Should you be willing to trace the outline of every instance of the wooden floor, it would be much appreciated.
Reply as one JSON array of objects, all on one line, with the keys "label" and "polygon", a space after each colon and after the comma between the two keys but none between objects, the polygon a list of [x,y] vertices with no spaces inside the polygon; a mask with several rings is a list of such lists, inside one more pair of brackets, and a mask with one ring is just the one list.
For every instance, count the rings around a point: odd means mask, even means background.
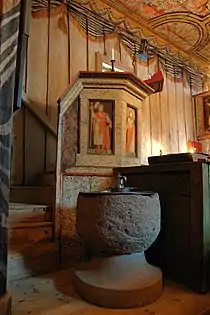
[{"label": "wooden floor", "polygon": [[40,277],[36,277],[15,281],[14,282],[10,276],[10,282],[9,286],[12,293],[13,305],[13,315],[49,315],[122,315],[179,315],[196,315],[210,305],[210,293],[205,295],[198,295],[180,286],[168,281],[165,282],[163,294],[159,300],[148,306],[140,308],[128,310],[110,310],[96,307],[85,302],[80,299],[75,292],[72,284],[73,272],[72,267],[64,270],[60,270]]}]

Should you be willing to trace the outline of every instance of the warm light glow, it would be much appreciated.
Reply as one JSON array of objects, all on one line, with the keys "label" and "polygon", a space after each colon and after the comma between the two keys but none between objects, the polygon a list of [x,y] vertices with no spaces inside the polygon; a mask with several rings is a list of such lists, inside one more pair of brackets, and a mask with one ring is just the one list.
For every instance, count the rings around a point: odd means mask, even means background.
[{"label": "warm light glow", "polygon": [[111,65],[105,62],[102,62],[102,67],[106,69],[111,69]]},{"label": "warm light glow", "polygon": [[200,143],[196,141],[190,141],[190,139],[187,143],[188,152],[193,153],[198,153],[202,152],[202,147],[201,143]]},{"label": "warm light glow", "polygon": [[186,142],[187,141],[181,141],[183,142],[179,143],[180,151],[179,153],[185,153],[190,152],[188,150],[188,146]]},{"label": "warm light glow", "polygon": [[[148,161],[147,160],[149,156],[160,156],[162,150],[162,155],[172,154],[181,153],[185,153],[190,152],[188,147],[188,143],[187,142],[183,140],[182,143],[180,140],[179,147],[179,151],[178,148],[176,150],[170,147],[169,142],[166,148],[163,144],[156,140],[152,139],[152,141],[146,141],[146,143],[144,143],[144,151],[142,155],[142,161],[140,161],[144,164],[147,164]],[[193,153],[196,151],[192,150],[191,153]]]},{"label": "warm light glow", "polygon": [[[152,140],[152,155],[154,156],[161,155],[162,152],[162,155],[170,154],[175,153],[185,153],[189,152],[189,150],[186,141],[184,141],[181,143],[179,143],[179,151],[177,147],[177,150],[176,150],[167,146],[168,147],[164,147],[162,143],[153,139]],[[151,147],[150,140],[148,143],[148,147],[150,145]],[[193,153],[197,150],[193,150],[192,153]]]},{"label": "warm light glow", "polygon": [[152,143],[152,154],[153,156],[162,155],[164,154],[164,151],[161,143],[155,140],[153,140]]},{"label": "warm light glow", "polygon": [[194,148],[192,148],[188,151],[191,153],[195,153],[196,152],[196,148],[192,147]]}]

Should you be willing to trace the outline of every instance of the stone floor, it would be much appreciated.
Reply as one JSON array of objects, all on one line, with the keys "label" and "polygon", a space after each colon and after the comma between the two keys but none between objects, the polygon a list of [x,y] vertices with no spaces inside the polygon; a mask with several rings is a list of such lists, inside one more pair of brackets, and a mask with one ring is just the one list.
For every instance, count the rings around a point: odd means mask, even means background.
[{"label": "stone floor", "polygon": [[96,307],[85,302],[80,299],[75,292],[73,286],[73,271],[71,268],[67,268],[42,276],[25,279],[17,281],[11,281],[9,286],[12,293],[13,303],[13,315],[82,315],[128,315],[126,314],[135,315],[194,315],[196,314],[210,305],[210,293],[205,295],[198,295],[180,286],[168,281],[165,281],[163,295],[159,300],[148,306],[140,308],[128,310],[113,310]]}]

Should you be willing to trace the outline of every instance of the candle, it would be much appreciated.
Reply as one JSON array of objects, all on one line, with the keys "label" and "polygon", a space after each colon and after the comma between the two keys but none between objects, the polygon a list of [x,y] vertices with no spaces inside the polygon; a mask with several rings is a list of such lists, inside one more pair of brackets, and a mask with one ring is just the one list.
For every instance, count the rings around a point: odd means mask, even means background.
[{"label": "candle", "polygon": [[112,47],[111,60],[115,60],[115,52],[113,48]]}]

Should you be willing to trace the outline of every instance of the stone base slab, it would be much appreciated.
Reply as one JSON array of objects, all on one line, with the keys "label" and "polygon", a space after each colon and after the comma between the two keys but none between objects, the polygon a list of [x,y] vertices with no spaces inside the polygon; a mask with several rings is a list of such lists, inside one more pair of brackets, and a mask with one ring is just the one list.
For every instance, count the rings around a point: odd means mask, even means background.
[{"label": "stone base slab", "polygon": [[115,256],[97,259],[93,259],[83,270],[77,270],[75,273],[75,287],[79,295],[86,301],[96,305],[108,308],[132,308],[150,304],[159,298],[162,293],[162,273],[159,268],[154,267],[148,264],[143,253],[137,253],[135,254]]},{"label": "stone base slab", "polygon": [[11,295],[8,291],[3,297],[0,297],[0,315],[11,315]]}]

